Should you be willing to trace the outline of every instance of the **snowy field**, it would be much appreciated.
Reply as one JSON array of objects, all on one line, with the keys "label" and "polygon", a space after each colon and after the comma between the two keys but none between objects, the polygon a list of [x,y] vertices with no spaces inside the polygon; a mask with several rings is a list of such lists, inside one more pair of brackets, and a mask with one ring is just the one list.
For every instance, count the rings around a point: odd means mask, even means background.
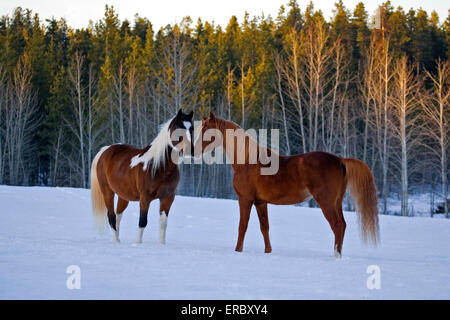
[{"label": "snowy field", "polygon": [[[158,243],[159,222],[158,201],[152,203],[143,244],[135,245],[138,220],[138,204],[133,202],[125,211],[121,226],[121,243],[112,243],[110,231],[99,234],[94,227],[90,207],[90,191],[85,189],[0,186],[0,299],[450,299],[450,221],[446,219],[412,218],[380,216],[381,246],[375,248],[361,244],[355,213],[346,212],[347,228],[342,259],[333,259],[333,238],[331,230],[319,209],[289,206],[269,206],[269,215],[273,253],[265,255],[256,212],[252,212],[243,253],[234,252],[239,217],[237,201],[183,197],[176,197],[169,217],[166,246]],[[68,290],[66,268],[74,264],[80,267],[81,289]],[[381,289],[367,289],[367,268],[372,265],[379,266]]]}]

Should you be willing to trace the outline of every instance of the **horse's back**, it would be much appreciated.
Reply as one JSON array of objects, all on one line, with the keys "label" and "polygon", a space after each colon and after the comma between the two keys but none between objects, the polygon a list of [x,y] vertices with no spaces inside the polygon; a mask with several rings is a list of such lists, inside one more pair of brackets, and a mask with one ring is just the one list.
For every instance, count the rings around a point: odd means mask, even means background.
[{"label": "horse's back", "polygon": [[300,169],[318,171],[318,173],[325,173],[323,170],[327,171],[327,169],[334,169],[338,168],[340,170],[342,165],[342,161],[340,157],[330,153],[321,151],[315,151],[302,154],[296,156],[300,162]]},{"label": "horse's back", "polygon": [[123,165],[123,163],[127,163],[128,168],[131,162],[131,158],[136,155],[140,155],[144,153],[148,150],[149,146],[143,149],[140,149],[130,145],[126,144],[115,144],[108,147],[102,154],[99,160],[107,167],[114,166],[114,167]]},{"label": "horse's back", "polygon": [[142,149],[126,144],[115,144],[104,150],[98,161],[97,168],[97,175],[104,185],[119,196],[125,200],[131,201],[135,201],[139,200],[139,194],[137,186],[136,176],[130,166],[131,160],[134,156],[145,153],[149,147]]},{"label": "horse's back", "polygon": [[[310,189],[314,189],[318,186],[323,186],[331,180],[336,180],[335,177],[343,177],[342,173],[345,166],[343,168],[341,159],[337,156],[326,152],[317,151],[296,155],[279,157],[279,170],[273,175],[261,175],[260,172],[248,172],[254,177],[242,177],[239,182],[240,192],[245,193],[242,189],[246,189],[245,185],[249,186],[249,182],[252,181],[257,198],[270,203],[277,204],[293,204],[305,201],[311,197]],[[255,171],[258,168],[254,167]]]},{"label": "horse's back", "polygon": [[318,151],[303,154],[299,156],[299,169],[298,174],[300,177],[304,177],[306,186],[311,193],[316,197],[317,194],[322,193],[331,195],[340,194],[343,190],[345,191],[347,182],[346,177],[346,168],[341,158],[331,153]]},{"label": "horse's back", "polygon": [[114,144],[110,146],[103,152],[104,156],[105,154],[109,154],[111,156],[115,156],[121,154],[127,155],[145,153],[146,150],[148,150],[149,146],[143,149],[137,148],[131,145],[127,144]]}]

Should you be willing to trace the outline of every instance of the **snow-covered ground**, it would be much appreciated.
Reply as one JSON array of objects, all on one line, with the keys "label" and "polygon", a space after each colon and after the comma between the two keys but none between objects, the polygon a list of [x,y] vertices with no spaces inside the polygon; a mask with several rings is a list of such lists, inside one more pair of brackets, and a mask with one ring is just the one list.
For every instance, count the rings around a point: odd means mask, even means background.
[{"label": "snow-covered ground", "polygon": [[[265,255],[256,212],[252,212],[243,253],[234,252],[239,214],[237,201],[183,197],[176,197],[169,217],[166,246],[157,242],[159,227],[158,200],[152,203],[142,245],[135,245],[138,220],[138,204],[133,202],[125,212],[121,226],[121,243],[112,243],[110,231],[99,234],[94,227],[90,207],[90,191],[85,189],[0,186],[0,299],[268,299],[450,299],[450,221],[446,219],[414,218],[380,216],[381,246],[375,248],[361,244],[355,213],[346,212],[347,228],[342,259],[333,259],[333,238],[331,230],[319,209],[290,206],[269,206],[269,215],[273,253]],[[68,290],[65,282],[70,275],[66,271],[69,265],[80,266],[81,289]],[[367,289],[367,268],[372,265],[379,266],[381,289]]]},{"label": "snow-covered ground", "polygon": [[[436,211],[437,206],[443,204],[443,199],[439,191],[437,194],[435,190],[435,197],[434,202],[432,206],[430,204],[431,201],[430,196],[430,192],[419,192],[408,195],[408,210],[410,216],[423,217],[431,217],[431,207]],[[400,215],[401,211],[401,195],[397,193],[393,193],[388,199],[388,214],[393,215]],[[445,218],[445,214],[437,214],[435,213],[433,217],[436,218]],[[381,210],[381,202],[379,207]]]}]

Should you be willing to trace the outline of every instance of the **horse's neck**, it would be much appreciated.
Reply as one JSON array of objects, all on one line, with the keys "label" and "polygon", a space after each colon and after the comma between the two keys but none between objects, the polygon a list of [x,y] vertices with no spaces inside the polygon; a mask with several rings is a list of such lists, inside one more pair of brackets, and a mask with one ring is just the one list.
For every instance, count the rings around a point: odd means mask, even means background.
[{"label": "horse's neck", "polygon": [[[232,166],[234,170],[249,164],[250,154],[250,143],[254,144],[252,152],[256,152],[256,157],[259,153],[259,149],[263,147],[259,145],[256,140],[252,138],[249,134],[245,133],[245,129],[242,128],[238,125],[229,121],[227,121],[222,124],[221,128],[222,138],[222,145],[228,159],[232,162]],[[227,148],[227,138],[226,131],[227,129],[237,130],[241,130],[241,132],[233,145],[232,151]],[[244,155],[244,164],[239,164],[237,160],[239,159],[239,155],[243,153]],[[242,141],[242,137],[243,139],[244,145],[239,145]],[[258,159],[256,159],[256,160],[258,164]]]}]

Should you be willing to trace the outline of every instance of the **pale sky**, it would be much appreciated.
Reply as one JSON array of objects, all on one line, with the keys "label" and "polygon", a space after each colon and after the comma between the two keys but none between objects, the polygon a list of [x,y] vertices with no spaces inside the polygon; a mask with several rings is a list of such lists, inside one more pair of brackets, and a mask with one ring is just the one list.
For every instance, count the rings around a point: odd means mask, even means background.
[{"label": "pale sky", "polygon": [[[103,18],[105,4],[113,5],[121,21],[127,19],[132,23],[136,13],[149,19],[155,30],[168,24],[173,24],[180,21],[184,17],[188,15],[192,18],[194,25],[199,17],[204,21],[214,22],[223,26],[227,24],[231,16],[236,15],[241,22],[245,11],[249,12],[250,16],[270,15],[275,18],[281,5],[287,5],[289,0],[176,0],[93,0],[56,1],[45,0],[0,0],[0,15],[11,14],[15,7],[29,8],[38,13],[42,20],[53,17],[58,18],[65,17],[69,26],[77,28],[86,27],[91,18],[94,22]],[[393,7],[402,6],[405,12],[412,7],[416,9],[421,7],[429,13],[433,10],[437,10],[441,23],[447,18],[450,1],[446,0],[435,0],[431,1],[421,0],[391,0]],[[321,9],[328,20],[332,16],[335,0],[314,0],[315,9]],[[377,6],[386,0],[365,0],[364,3],[369,15],[373,14]],[[362,0],[344,0],[345,6],[352,11],[357,3]],[[303,12],[309,1],[297,0]]]}]

